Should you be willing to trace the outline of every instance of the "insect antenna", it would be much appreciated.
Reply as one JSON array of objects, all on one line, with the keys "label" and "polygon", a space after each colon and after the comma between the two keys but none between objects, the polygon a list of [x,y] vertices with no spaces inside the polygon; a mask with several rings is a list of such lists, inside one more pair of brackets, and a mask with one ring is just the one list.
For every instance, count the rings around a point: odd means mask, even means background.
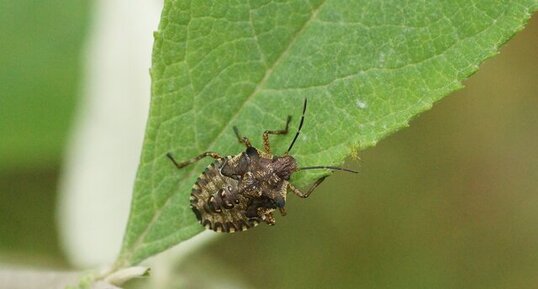
[{"label": "insect antenna", "polygon": [[306,110],[307,104],[307,100],[305,97],[303,110],[299,126],[296,134],[294,138],[287,151],[286,150],[286,154],[288,154],[292,148],[299,135],[304,122],[304,118]]},{"label": "insect antenna", "polygon": [[354,173],[359,173],[356,171],[344,168],[337,167],[331,166],[313,166],[309,167],[302,167],[297,170],[302,170],[319,169],[325,169],[336,170],[349,172]]}]

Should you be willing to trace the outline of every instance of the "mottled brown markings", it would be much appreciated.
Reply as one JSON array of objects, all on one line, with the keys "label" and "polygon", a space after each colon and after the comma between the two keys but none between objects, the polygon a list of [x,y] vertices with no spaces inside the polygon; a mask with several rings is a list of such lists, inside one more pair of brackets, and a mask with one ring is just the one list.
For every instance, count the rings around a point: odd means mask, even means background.
[{"label": "mottled brown markings", "polygon": [[200,211],[195,207],[191,207],[192,210],[196,216],[198,220],[201,220],[202,218]]},{"label": "mottled brown markings", "polygon": [[267,130],[263,133],[264,151],[253,148],[248,138],[241,136],[237,127],[233,128],[239,143],[245,145],[246,150],[240,154],[222,157],[215,152],[205,152],[185,162],[177,163],[169,152],[167,156],[178,169],[193,163],[205,157],[211,157],[216,160],[206,167],[193,186],[190,199],[191,207],[197,218],[204,227],[219,232],[230,232],[243,231],[256,226],[261,222],[271,225],[275,224],[274,212],[277,208],[283,216],[286,214],[285,207],[287,191],[291,191],[302,198],[308,197],[312,192],[326,177],[319,178],[305,194],[288,182],[292,174],[303,169],[317,169],[322,168],[336,170],[348,170],[335,167],[318,166],[314,167],[299,168],[295,159],[289,153],[300,133],[304,120],[307,102],[305,98],[303,110],[298,129],[294,138],[285,154],[281,156],[272,155],[269,140],[269,135],[284,135],[288,133],[291,116],[288,116],[285,129],[281,130]]},{"label": "mottled brown markings", "polygon": [[222,232],[223,231],[223,227],[222,223],[218,222],[215,222],[213,225],[213,229],[218,232]]}]

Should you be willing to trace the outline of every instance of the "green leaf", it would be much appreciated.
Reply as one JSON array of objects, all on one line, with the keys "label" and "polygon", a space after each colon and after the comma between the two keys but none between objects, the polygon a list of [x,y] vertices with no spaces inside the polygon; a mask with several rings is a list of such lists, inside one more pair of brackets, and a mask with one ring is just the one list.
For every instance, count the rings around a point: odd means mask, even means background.
[{"label": "green leaf", "polygon": [[[196,178],[211,160],[205,160],[178,171],[164,155],[171,151],[179,161],[185,160],[205,151],[215,151],[225,155],[236,154],[244,149],[237,141],[231,128],[235,125],[259,148],[263,130],[283,128],[287,115],[294,115],[293,128],[297,125],[304,97],[309,99],[309,105],[303,130],[292,152],[301,165],[341,165],[347,157],[405,126],[413,116],[430,108],[435,101],[462,86],[461,82],[477,70],[479,64],[498,52],[499,46],[520,30],[538,5],[534,0],[506,1],[412,1],[404,3],[395,0],[345,1],[165,1],[159,30],[156,34],[151,74],[153,80],[151,109],[141,161],[137,176],[130,217],[118,265],[133,264],[193,236],[203,230],[189,208],[190,189]],[[273,153],[283,153],[292,139],[291,135],[272,137]],[[327,171],[297,175],[296,184],[305,185]]]}]

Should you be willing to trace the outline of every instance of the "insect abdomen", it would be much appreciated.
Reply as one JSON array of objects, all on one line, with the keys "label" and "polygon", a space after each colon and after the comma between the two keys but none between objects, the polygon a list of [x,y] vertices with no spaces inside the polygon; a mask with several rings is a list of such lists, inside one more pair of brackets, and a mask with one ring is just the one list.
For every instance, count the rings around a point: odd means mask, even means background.
[{"label": "insect abdomen", "polygon": [[219,232],[233,232],[245,230],[257,225],[258,221],[250,220],[244,214],[246,203],[245,197],[237,193],[238,180],[221,175],[220,169],[225,160],[221,159],[210,164],[197,180],[193,186],[190,201],[192,210],[201,224],[207,228]]}]

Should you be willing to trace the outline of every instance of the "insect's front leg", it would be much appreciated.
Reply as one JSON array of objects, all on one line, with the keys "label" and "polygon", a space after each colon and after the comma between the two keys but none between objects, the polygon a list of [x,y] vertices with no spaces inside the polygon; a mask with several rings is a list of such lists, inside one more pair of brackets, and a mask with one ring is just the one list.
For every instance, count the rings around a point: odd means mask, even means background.
[{"label": "insect's front leg", "polygon": [[280,135],[289,133],[288,132],[289,124],[291,120],[291,116],[288,116],[285,128],[284,130],[278,130],[274,131],[266,130],[263,134],[264,151],[271,155],[271,150],[269,140],[269,134]]},{"label": "insect's front leg", "polygon": [[205,157],[209,156],[215,159],[219,159],[223,158],[217,153],[208,151],[210,152],[205,152],[189,160],[179,163],[175,160],[170,152],[165,155],[174,163],[178,170],[186,166],[196,162],[200,160]]},{"label": "insect's front leg", "polygon": [[288,187],[293,193],[302,198],[306,198],[325,180],[327,176],[324,176],[315,181],[313,185],[310,187],[306,193],[303,192],[294,186],[290,183],[289,182]]},{"label": "insect's front leg", "polygon": [[248,138],[243,136],[244,137],[241,137],[238,129],[235,125],[233,128],[235,134],[238,139],[239,143],[240,143],[244,144],[247,148],[252,147],[252,146]]}]

